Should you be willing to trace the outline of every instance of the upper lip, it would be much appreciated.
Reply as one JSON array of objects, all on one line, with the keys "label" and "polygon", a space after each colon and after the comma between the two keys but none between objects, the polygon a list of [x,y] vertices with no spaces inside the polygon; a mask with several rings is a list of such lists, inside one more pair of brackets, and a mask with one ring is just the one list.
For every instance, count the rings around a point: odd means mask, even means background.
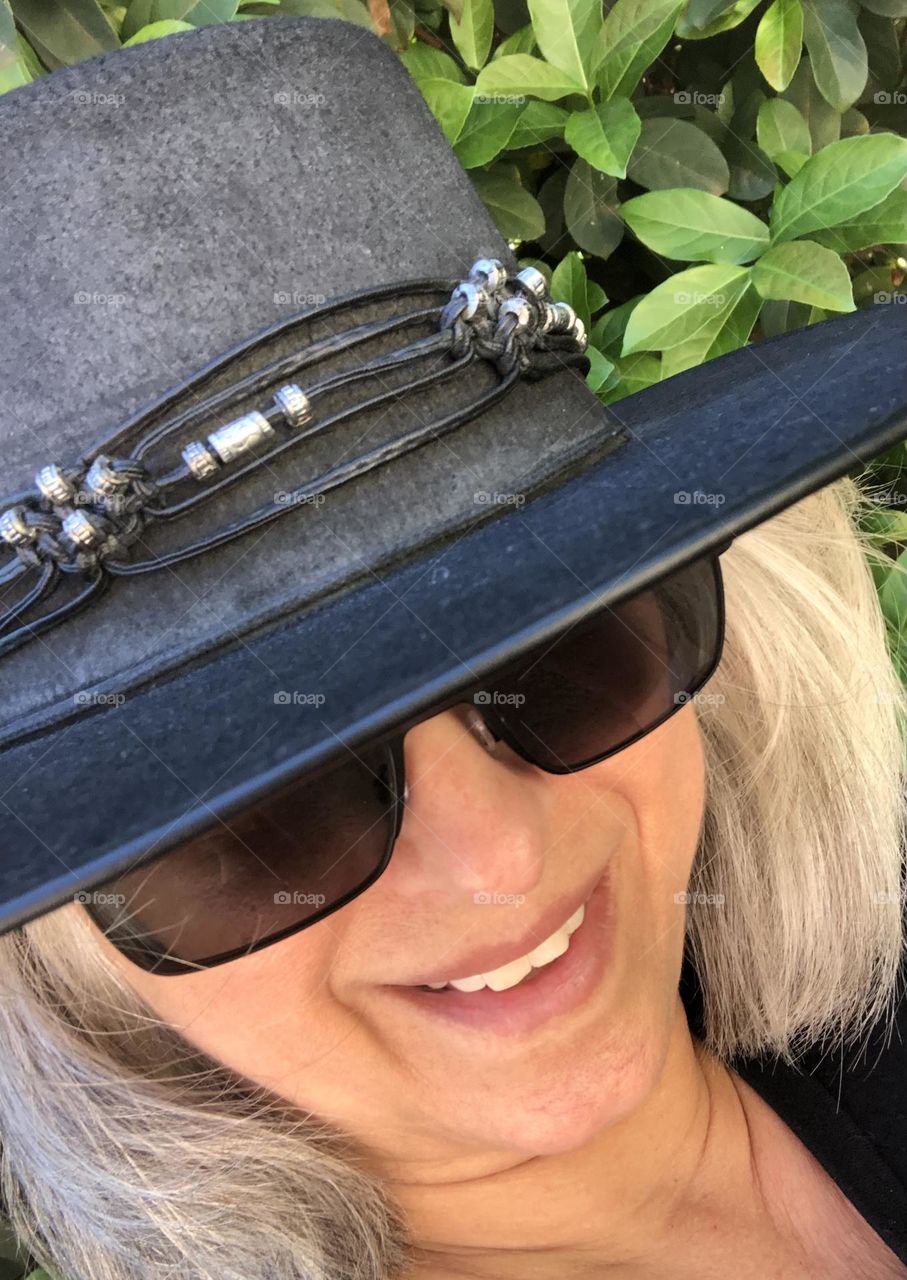
[{"label": "upper lip", "polygon": [[508,942],[496,942],[449,960],[446,954],[440,958],[438,966],[410,981],[394,985],[416,986],[442,982],[490,972],[527,954],[569,920],[576,910],[588,901],[604,873],[600,871],[583,889],[557,899],[518,939]]}]

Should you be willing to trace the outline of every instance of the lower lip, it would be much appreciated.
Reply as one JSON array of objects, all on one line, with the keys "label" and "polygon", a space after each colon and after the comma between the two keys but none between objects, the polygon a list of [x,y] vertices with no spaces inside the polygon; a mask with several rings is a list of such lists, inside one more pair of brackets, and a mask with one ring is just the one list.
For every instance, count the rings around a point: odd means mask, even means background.
[{"label": "lower lip", "polygon": [[582,924],[571,937],[567,951],[555,961],[534,971],[530,978],[500,993],[486,988],[472,994],[449,989],[442,992],[431,992],[419,988],[391,987],[386,989],[424,1014],[477,1030],[506,1035],[526,1034],[555,1018],[573,1011],[587,999],[599,984],[607,966],[612,944],[613,928],[613,905],[607,871],[588,900]]}]

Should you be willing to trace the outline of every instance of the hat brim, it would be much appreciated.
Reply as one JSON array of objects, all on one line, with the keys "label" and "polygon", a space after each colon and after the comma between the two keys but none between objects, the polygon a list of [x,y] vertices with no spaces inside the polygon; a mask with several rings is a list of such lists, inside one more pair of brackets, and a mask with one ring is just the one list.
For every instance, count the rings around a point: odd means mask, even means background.
[{"label": "hat brim", "polygon": [[715,549],[825,484],[854,471],[907,436],[907,308],[877,306],[730,354],[616,404],[623,440],[576,464],[576,472],[520,507],[502,504],[500,516],[446,538],[408,562],[366,576],[356,587],[223,648],[163,681],[75,712],[69,721],[20,741],[0,755],[0,928],[19,924],[229,816],[271,790],[371,738],[411,721],[570,622],[625,597],[685,563]]}]

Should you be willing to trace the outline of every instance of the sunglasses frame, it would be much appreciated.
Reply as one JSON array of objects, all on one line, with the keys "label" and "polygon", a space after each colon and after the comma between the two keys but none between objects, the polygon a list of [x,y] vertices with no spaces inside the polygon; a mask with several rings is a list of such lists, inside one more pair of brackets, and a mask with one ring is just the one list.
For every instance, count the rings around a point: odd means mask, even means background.
[{"label": "sunglasses frame", "polygon": [[[574,765],[555,767],[539,764],[510,731],[491,705],[475,702],[475,694],[494,686],[494,670],[480,681],[474,681],[429,708],[349,750],[353,755],[359,750],[384,748],[388,772],[387,785],[394,811],[390,831],[382,857],[371,874],[353,889],[296,923],[251,944],[232,949],[198,961],[182,961],[133,941],[112,944],[141,969],[162,976],[177,976],[209,969],[247,956],[271,946],[323,920],[350,903],[373,885],[388,867],[401,829],[405,810],[405,777],[404,738],[408,731],[438,714],[459,705],[478,706],[487,727],[521,759],[546,773],[559,776],[580,772],[624,751],[668,721],[710,680],[721,660],[725,633],[725,602],[720,557],[731,544],[729,540],[719,548],[688,562],[650,585],[604,607],[600,612],[605,613],[647,591],[675,573],[699,563],[710,563],[713,571],[717,617],[717,643],[712,661],[694,687],[686,691],[687,699],[672,706],[657,720],[616,746]],[[332,759],[309,775],[303,775],[287,785],[295,786],[304,778],[314,779],[338,765],[339,759]],[[94,913],[89,902],[85,908],[101,929],[109,927]],[[595,610],[582,621],[596,616]],[[499,670],[511,665],[508,660]],[[572,629],[568,624],[562,635]]]}]

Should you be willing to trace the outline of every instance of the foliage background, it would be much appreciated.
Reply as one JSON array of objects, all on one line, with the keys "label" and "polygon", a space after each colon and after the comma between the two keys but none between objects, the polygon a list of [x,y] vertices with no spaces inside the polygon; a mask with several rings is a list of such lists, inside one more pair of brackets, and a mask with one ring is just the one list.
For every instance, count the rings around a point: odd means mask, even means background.
[{"label": "foliage background", "polygon": [[[490,0],[127,0],[0,0],[0,93],[103,51],[199,26],[266,15],[334,16],[373,29],[399,52],[504,235],[549,277],[554,295],[572,304],[591,332],[591,385],[606,404],[742,345],[860,307],[907,305],[907,0]],[[897,664],[907,677],[907,455],[903,446],[873,465],[875,507],[865,521],[871,536],[892,555],[876,578]],[[0,1243],[1,1280],[22,1273],[13,1245]]]}]

